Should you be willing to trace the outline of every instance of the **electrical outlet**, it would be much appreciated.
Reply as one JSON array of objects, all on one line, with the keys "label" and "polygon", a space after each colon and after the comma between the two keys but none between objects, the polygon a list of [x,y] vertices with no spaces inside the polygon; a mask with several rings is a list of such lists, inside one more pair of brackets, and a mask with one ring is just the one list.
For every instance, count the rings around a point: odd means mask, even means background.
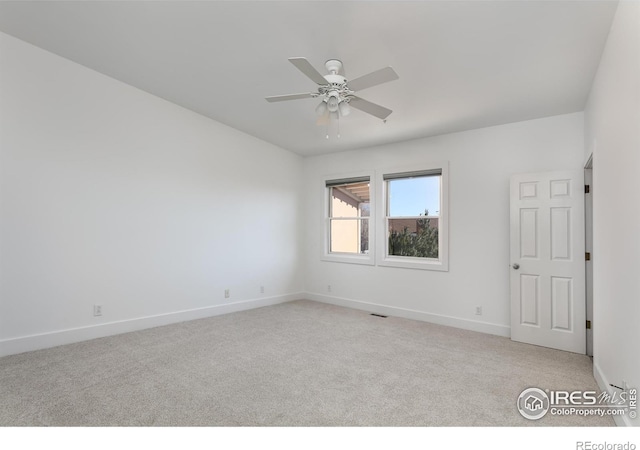
[{"label": "electrical outlet", "polygon": [[94,305],[94,316],[101,316],[102,314],[102,305]]},{"label": "electrical outlet", "polygon": [[328,285],[327,286],[327,292],[332,292],[332,288],[330,284]]},{"label": "electrical outlet", "polygon": [[265,293],[265,289],[264,286],[260,286],[260,293],[264,294]]},{"label": "electrical outlet", "polygon": [[230,298],[230,291],[229,289],[225,289],[224,294],[224,298]]},{"label": "electrical outlet", "polygon": [[478,315],[482,315],[482,307],[480,306],[476,306],[475,310],[475,314]]}]

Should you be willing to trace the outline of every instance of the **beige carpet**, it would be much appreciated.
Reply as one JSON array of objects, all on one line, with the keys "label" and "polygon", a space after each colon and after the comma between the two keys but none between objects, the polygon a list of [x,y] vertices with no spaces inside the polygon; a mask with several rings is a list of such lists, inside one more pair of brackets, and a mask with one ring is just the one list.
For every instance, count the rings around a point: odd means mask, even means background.
[{"label": "beige carpet", "polygon": [[43,350],[0,358],[0,426],[222,426],[369,426],[532,426],[612,426],[610,418],[548,415],[536,423],[522,418],[516,409],[516,399],[523,389],[532,386],[553,389],[596,389],[589,357],[513,342],[509,339],[399,318],[378,318],[365,312],[308,301],[290,303],[157,328]]}]

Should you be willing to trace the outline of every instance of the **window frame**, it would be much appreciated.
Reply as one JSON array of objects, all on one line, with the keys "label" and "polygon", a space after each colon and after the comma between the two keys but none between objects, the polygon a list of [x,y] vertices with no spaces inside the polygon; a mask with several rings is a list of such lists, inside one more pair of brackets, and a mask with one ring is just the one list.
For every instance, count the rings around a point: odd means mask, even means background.
[{"label": "window frame", "polygon": [[[322,177],[323,209],[322,216],[324,230],[323,234],[322,251],[322,255],[321,259],[324,261],[370,265],[375,265],[375,248],[377,243],[375,237],[376,218],[375,179],[375,172],[371,171],[355,171],[347,173],[327,175]],[[331,206],[330,193],[330,188],[327,183],[333,181],[355,179],[369,177],[370,213],[368,218],[359,220],[368,220],[369,228],[369,254],[363,254],[330,252],[331,238],[331,219],[330,210]]]},{"label": "window frame", "polygon": [[[376,220],[380,230],[376,237],[376,264],[381,266],[441,271],[449,271],[448,244],[449,237],[448,233],[449,223],[448,216],[449,212],[448,191],[449,174],[447,161],[417,164],[411,166],[397,167],[380,170],[376,172],[376,186],[375,199],[379,204]],[[389,208],[388,185],[388,180],[384,180],[385,176],[393,176],[424,172],[432,172],[440,170],[440,207],[438,225],[438,259],[389,255],[389,241],[388,236],[387,213]]]}]

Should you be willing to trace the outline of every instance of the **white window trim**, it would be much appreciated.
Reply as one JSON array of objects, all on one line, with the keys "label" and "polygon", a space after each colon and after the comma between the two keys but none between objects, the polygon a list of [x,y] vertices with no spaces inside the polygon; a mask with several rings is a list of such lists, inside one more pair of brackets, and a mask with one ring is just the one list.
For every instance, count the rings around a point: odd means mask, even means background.
[{"label": "white window trim", "polygon": [[[449,271],[449,243],[448,239],[449,219],[448,185],[449,181],[449,165],[447,161],[429,163],[415,164],[409,166],[389,168],[376,171],[375,185],[376,189],[374,197],[377,204],[376,224],[380,231],[376,236],[376,264],[381,266],[441,271]],[[386,204],[387,200],[386,183],[383,178],[385,174],[425,171],[441,169],[441,175],[439,229],[439,258],[435,259],[394,256],[388,256],[388,240],[386,224]]]},{"label": "white window trim", "polygon": [[[323,236],[321,260],[325,261],[347,263],[369,265],[374,265],[375,261],[376,233],[375,234],[376,222],[376,206],[377,200],[375,197],[375,172],[371,171],[356,171],[352,172],[322,176],[321,189],[323,200],[322,222],[324,229]],[[329,196],[327,191],[326,182],[332,180],[346,179],[359,177],[369,177],[370,189],[370,213],[369,220],[369,253],[364,255],[360,254],[338,253],[333,253],[329,252],[330,244],[330,239]]]}]

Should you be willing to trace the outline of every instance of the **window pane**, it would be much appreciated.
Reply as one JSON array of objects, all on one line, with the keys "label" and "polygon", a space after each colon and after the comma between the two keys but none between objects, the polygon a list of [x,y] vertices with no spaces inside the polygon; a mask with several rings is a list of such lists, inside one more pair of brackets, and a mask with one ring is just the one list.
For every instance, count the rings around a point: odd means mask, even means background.
[{"label": "window pane", "polygon": [[440,212],[440,175],[432,175],[410,178],[393,179],[387,181],[388,195],[388,216],[392,217],[415,216],[426,215],[435,216],[439,216]]},{"label": "window pane", "polygon": [[362,217],[370,217],[370,204],[369,202],[363,203],[365,202],[361,203],[360,202],[359,209],[361,218]]},{"label": "window pane", "polygon": [[438,218],[417,218],[413,219],[388,219],[389,240],[388,255],[430,258],[438,259]]},{"label": "window pane", "polygon": [[369,219],[330,219],[330,234],[331,238],[330,247],[330,252],[361,254],[369,254]]},{"label": "window pane", "polygon": [[330,217],[369,217],[370,213],[370,194],[368,182],[359,182],[355,183],[351,183],[330,187],[330,198],[331,202]]}]

